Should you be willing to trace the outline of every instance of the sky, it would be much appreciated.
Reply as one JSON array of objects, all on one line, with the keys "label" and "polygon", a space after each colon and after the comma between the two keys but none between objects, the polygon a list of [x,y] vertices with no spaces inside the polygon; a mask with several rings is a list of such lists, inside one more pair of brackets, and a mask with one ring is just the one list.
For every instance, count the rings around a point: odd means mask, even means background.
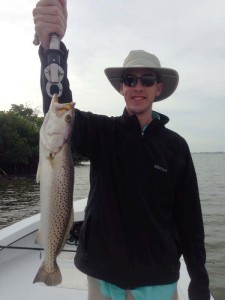
[{"label": "sky", "polygon": [[[168,116],[170,120],[167,127],[175,131],[186,139],[192,152],[225,151],[225,4],[224,0],[172,0],[168,1],[132,0],[67,0],[68,14],[68,25],[66,34],[63,40],[69,50],[68,67],[68,74],[71,88],[76,107],[80,109],[110,116],[116,116],[121,114],[124,108],[124,99],[110,84],[104,74],[104,68],[109,67],[121,67],[125,58],[131,50],[144,50],[157,55],[163,67],[176,69],[179,74],[179,84],[175,93],[167,99],[154,104],[153,109]],[[10,109],[12,104],[23,104],[39,110],[42,115],[42,100],[39,82],[40,64],[38,56],[38,48],[32,44],[34,32],[32,11],[36,4],[35,0],[6,0],[0,9],[0,35],[1,39],[0,56],[1,64],[0,81],[1,85],[0,106],[0,111],[6,111]]]}]

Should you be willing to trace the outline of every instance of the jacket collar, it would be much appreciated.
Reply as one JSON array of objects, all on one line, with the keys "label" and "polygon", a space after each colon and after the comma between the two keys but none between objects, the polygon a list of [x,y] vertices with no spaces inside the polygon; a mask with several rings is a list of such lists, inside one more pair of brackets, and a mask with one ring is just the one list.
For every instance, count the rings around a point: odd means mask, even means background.
[{"label": "jacket collar", "polygon": [[[153,121],[149,124],[150,128],[151,126],[157,124],[162,126],[166,125],[169,121],[169,118],[165,115],[162,114],[155,111],[152,111],[152,115]],[[136,125],[140,126],[139,123],[138,118],[134,115],[130,116],[125,108],[123,112],[122,119],[125,123],[136,123]]]}]

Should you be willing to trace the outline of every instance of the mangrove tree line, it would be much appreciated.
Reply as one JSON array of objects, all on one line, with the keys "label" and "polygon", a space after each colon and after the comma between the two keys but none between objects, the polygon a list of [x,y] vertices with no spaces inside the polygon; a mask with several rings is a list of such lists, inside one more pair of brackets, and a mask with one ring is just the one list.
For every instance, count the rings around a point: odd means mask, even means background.
[{"label": "mangrove tree line", "polygon": [[20,105],[12,104],[10,111],[0,111],[0,167],[2,173],[11,174],[17,174],[32,173],[36,172],[38,162],[39,148],[39,131],[44,117],[39,117],[37,113],[33,109],[22,104]]},{"label": "mangrove tree line", "polygon": [[[14,174],[18,175],[25,174],[35,174],[37,169],[39,156],[39,132],[43,121],[43,117],[39,117],[37,111],[22,104],[18,105],[12,103],[10,111],[0,111],[0,177]],[[78,164],[83,161],[87,160],[85,157],[81,156],[73,151],[74,164]]]}]

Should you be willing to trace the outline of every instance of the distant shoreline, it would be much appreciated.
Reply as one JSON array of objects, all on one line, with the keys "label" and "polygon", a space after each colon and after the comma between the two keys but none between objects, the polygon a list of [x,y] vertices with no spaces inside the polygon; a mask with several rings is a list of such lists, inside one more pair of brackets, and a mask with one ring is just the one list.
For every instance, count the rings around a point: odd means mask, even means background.
[{"label": "distant shoreline", "polygon": [[225,152],[221,151],[214,151],[210,152],[206,151],[207,152],[191,152],[191,154],[225,154]]}]

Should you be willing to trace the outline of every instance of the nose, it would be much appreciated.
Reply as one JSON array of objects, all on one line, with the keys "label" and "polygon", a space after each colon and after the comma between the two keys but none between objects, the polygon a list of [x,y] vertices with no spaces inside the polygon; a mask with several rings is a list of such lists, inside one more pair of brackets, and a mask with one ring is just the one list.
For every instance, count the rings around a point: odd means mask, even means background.
[{"label": "nose", "polygon": [[143,90],[143,87],[141,83],[140,78],[138,78],[137,82],[134,88],[136,90]]}]

